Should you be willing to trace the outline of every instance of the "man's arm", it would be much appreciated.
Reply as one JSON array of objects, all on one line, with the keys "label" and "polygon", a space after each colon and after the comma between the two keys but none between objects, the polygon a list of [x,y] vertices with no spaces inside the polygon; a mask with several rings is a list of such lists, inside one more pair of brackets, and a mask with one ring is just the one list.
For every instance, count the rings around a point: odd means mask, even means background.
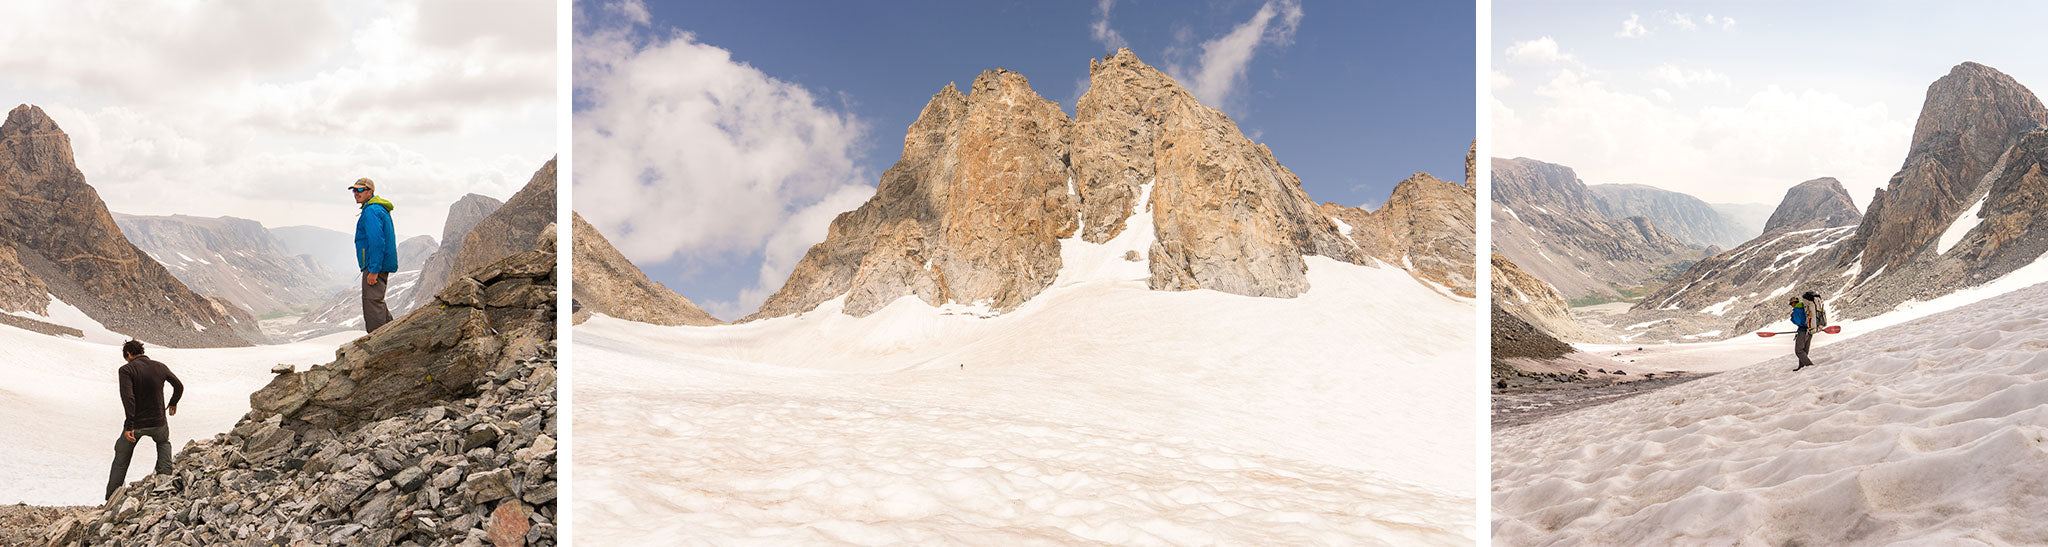
[{"label": "man's arm", "polygon": [[380,221],[381,239],[375,251],[381,258],[380,263],[382,267],[378,273],[396,272],[397,268],[395,225],[389,211],[387,210],[377,216]]},{"label": "man's arm", "polygon": [[118,371],[119,383],[119,389],[124,409],[124,430],[133,429],[133,423],[137,415],[134,384],[128,370],[124,367]]},{"label": "man's arm", "polygon": [[180,379],[166,368],[166,380],[173,388],[173,393],[167,404],[167,409],[170,415],[175,415],[177,406],[181,398],[184,387]]}]

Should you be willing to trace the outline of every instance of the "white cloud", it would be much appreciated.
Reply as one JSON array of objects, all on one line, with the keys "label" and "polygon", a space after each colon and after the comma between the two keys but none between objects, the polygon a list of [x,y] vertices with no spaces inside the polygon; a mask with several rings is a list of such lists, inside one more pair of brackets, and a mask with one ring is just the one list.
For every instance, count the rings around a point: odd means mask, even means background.
[{"label": "white cloud", "polygon": [[1129,46],[1117,31],[1109,27],[1109,16],[1115,0],[1099,0],[1096,9],[1096,19],[1091,25],[1091,34],[1095,40],[1112,51]]},{"label": "white cloud", "polygon": [[1201,43],[1199,57],[1194,67],[1187,67],[1177,63],[1169,63],[1166,71],[1205,104],[1227,110],[1233,102],[1237,86],[1243,79],[1250,61],[1262,45],[1281,47],[1289,45],[1303,15],[1299,0],[1268,0],[1251,19],[1237,26],[1229,34]]},{"label": "white cloud", "polygon": [[355,207],[341,187],[358,177],[377,178],[384,195],[400,205],[396,214],[401,234],[439,234],[448,204],[469,192],[507,198],[554,152],[554,6],[545,0],[513,2],[387,0],[375,2],[232,2],[115,4],[84,2],[0,2],[0,20],[37,22],[0,33],[0,89],[16,93],[8,103],[38,103],[71,135],[78,165],[112,210],[128,213],[245,217],[270,225],[313,224],[346,231],[352,226]]},{"label": "white cloud", "polygon": [[1698,25],[1693,19],[1691,15],[1686,13],[1669,14],[1669,19],[1672,24],[1682,30],[1689,31],[1693,31],[1698,29]]},{"label": "white cloud", "polygon": [[1648,34],[1648,30],[1645,26],[1641,24],[1639,14],[1631,12],[1628,19],[1622,21],[1622,30],[1617,32],[1615,36],[1623,38],[1629,38],[1640,37]]},{"label": "white cloud", "polygon": [[1558,43],[1551,36],[1545,36],[1537,39],[1517,42],[1506,49],[1506,54],[1511,60],[1529,62],[1545,63],[1558,62],[1577,62],[1573,56],[1562,52]]},{"label": "white cloud", "polygon": [[1910,136],[1910,120],[1897,119],[1880,103],[1856,105],[1835,94],[1812,90],[1794,91],[1768,85],[1731,104],[1672,104],[1659,94],[1641,95],[1620,90],[1579,70],[1561,70],[1532,90],[1533,99],[1514,106],[1495,100],[1492,127],[1499,156],[1525,156],[1573,167],[1587,183],[1643,183],[1692,194],[1710,202],[1775,202],[1793,183],[1828,175],[1841,179],[1859,201],[1866,201],[1871,190],[1884,184],[1904,156]]},{"label": "white cloud", "polygon": [[1504,72],[1497,70],[1491,70],[1489,87],[1494,90],[1499,90],[1511,88],[1514,84],[1514,79]]},{"label": "white cloud", "polygon": [[673,261],[709,262],[763,253],[757,284],[730,301],[705,298],[708,309],[729,318],[751,310],[783,283],[804,250],[824,238],[826,222],[873,194],[872,178],[857,167],[857,148],[865,127],[852,116],[821,104],[811,91],[734,60],[728,51],[702,42],[687,32],[654,32],[630,17],[580,30],[576,40],[576,90],[589,106],[576,114],[573,131],[577,157],[575,179],[578,211],[637,264]]},{"label": "white cloud", "polygon": [[1731,85],[1730,79],[1724,74],[1708,69],[1686,69],[1667,63],[1657,66],[1648,73],[1653,79],[1676,87],[1683,88],[1701,84],[1717,84],[1724,87]]}]

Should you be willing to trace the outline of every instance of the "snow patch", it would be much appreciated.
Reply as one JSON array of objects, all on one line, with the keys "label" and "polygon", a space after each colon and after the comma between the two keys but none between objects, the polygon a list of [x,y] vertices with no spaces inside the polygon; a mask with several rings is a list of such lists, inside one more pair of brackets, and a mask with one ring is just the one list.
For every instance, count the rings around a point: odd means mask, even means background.
[{"label": "snow patch", "polygon": [[1729,307],[1736,303],[1741,297],[1739,296],[1734,296],[1726,300],[1703,309],[1698,313],[1705,313],[1719,316],[1724,315],[1728,311]]},{"label": "snow patch", "polygon": [[1939,238],[1937,252],[1944,255],[1982,221],[1981,211],[1989,196],[1978,200],[1967,212],[1953,220],[1950,225]]}]

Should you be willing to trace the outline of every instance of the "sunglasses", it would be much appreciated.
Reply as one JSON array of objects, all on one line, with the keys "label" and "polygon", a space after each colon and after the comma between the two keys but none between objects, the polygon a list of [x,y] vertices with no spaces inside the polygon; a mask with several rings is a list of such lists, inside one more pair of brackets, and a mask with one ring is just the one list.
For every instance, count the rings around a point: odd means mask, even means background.
[{"label": "sunglasses", "polygon": [[360,193],[368,191],[370,189],[357,187],[353,187],[348,189],[353,193]]}]

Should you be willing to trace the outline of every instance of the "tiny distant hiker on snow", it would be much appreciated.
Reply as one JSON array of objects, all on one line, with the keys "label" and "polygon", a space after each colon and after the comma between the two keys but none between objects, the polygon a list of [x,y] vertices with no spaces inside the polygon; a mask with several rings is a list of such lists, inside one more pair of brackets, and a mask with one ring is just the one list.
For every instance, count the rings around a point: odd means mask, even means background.
[{"label": "tiny distant hiker on snow", "polygon": [[373,332],[393,319],[384,300],[390,275],[397,268],[397,255],[394,228],[390,214],[395,207],[390,201],[375,195],[375,184],[370,178],[362,178],[348,186],[360,208],[354,240],[360,269],[363,273],[362,296],[362,309],[366,332]]},{"label": "tiny distant hiker on snow", "polygon": [[1797,328],[1795,336],[1795,351],[1799,364],[1795,367],[1795,371],[1814,365],[1809,354],[1813,334],[1825,326],[1826,314],[1819,301],[1819,295],[1811,290],[1798,297],[1793,298],[1788,302],[1792,306],[1791,321]]},{"label": "tiny distant hiker on snow", "polygon": [[[126,363],[118,369],[119,389],[125,413],[123,429],[115,444],[115,453],[105,494],[107,499],[124,483],[134,449],[140,437],[150,437],[156,444],[156,458],[154,473],[170,475],[172,454],[166,415],[175,415],[184,387],[176,375],[164,364],[147,357],[140,341],[128,340],[122,347],[122,356]],[[167,382],[174,390],[167,404],[163,397],[163,387]]]}]

